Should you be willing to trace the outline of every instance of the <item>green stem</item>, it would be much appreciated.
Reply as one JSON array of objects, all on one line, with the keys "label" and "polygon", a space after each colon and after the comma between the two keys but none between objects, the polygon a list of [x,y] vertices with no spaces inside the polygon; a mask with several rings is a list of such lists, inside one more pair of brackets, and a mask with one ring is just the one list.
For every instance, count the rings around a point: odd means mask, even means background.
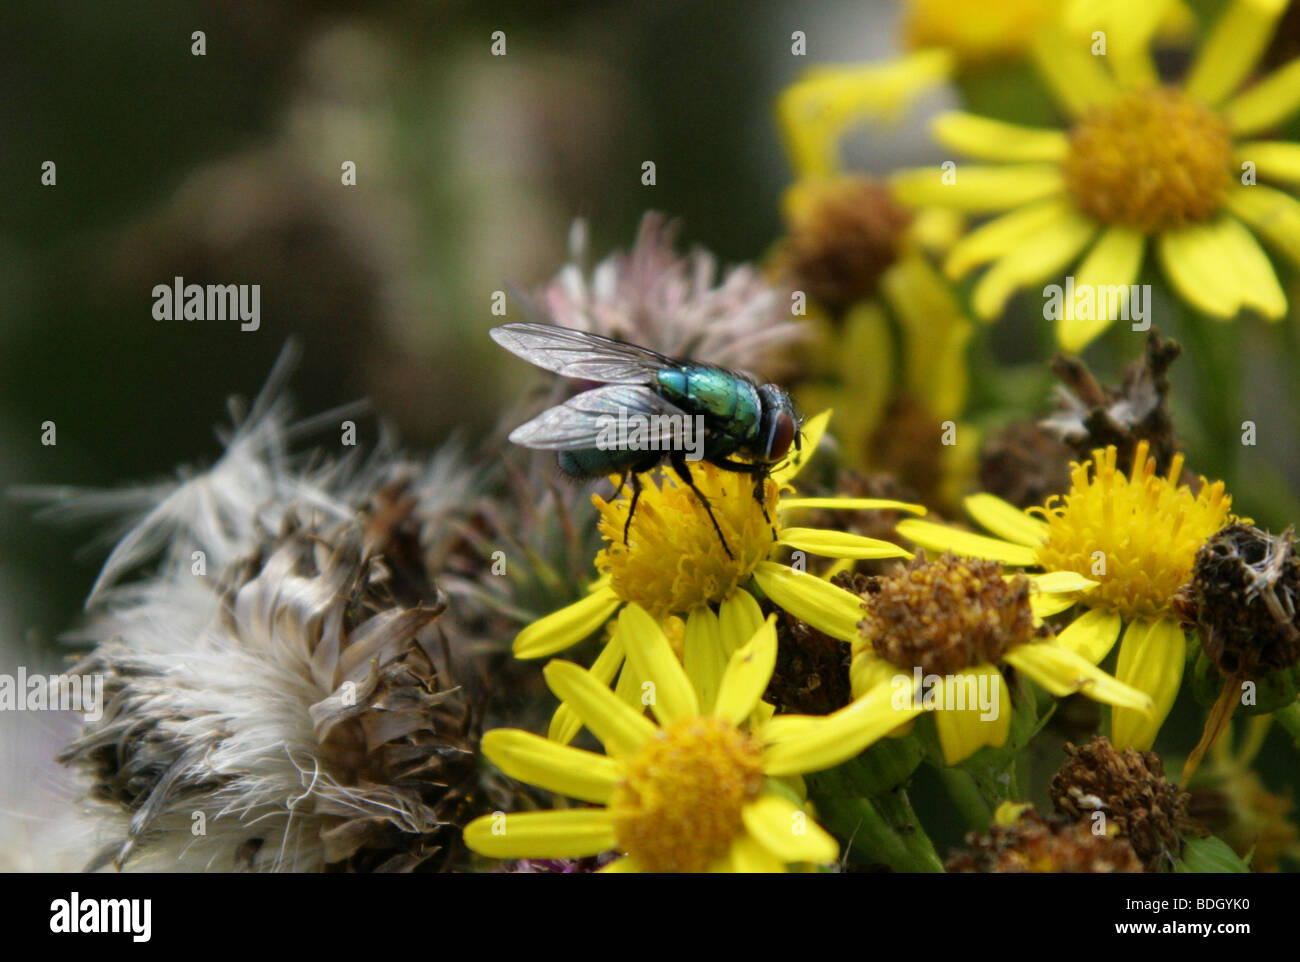
[{"label": "green stem", "polygon": [[942,865],[929,838],[912,808],[905,790],[901,789],[870,799],[842,797],[828,797],[815,799],[819,820],[841,838],[847,838],[851,847],[865,857],[884,864],[898,872],[934,873],[943,871]]},{"label": "green stem", "polygon": [[959,768],[942,766],[938,770],[952,801],[963,817],[969,829],[982,832],[987,829],[992,820],[992,809],[980,791],[974,779],[969,772]]},{"label": "green stem", "polygon": [[1300,750],[1300,701],[1296,701],[1284,708],[1273,713],[1273,717],[1287,732],[1291,737],[1295,746]]},{"label": "green stem", "polygon": [[1209,442],[1206,450],[1220,460],[1218,476],[1232,486],[1236,480],[1238,460],[1241,444],[1241,412],[1238,405],[1241,395],[1240,334],[1233,327],[1186,311],[1183,316],[1182,333],[1189,346],[1188,357],[1199,373],[1200,391],[1197,398],[1198,417]]}]

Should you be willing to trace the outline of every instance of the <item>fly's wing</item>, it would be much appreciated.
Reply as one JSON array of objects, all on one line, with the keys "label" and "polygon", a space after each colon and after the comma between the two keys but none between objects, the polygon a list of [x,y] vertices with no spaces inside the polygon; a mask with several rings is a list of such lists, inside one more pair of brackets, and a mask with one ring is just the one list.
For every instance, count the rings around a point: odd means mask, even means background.
[{"label": "fly's wing", "polygon": [[535,365],[566,377],[617,384],[649,384],[654,382],[657,372],[666,367],[676,366],[676,362],[651,350],[585,332],[545,324],[515,323],[496,327],[489,332],[494,341],[515,355]]},{"label": "fly's wing", "polygon": [[692,430],[694,425],[687,427],[690,416],[645,386],[619,384],[605,386],[581,393],[562,404],[551,408],[511,432],[509,440],[522,446],[545,450],[633,449],[618,432],[620,424],[637,431],[635,450],[667,450],[673,445],[675,430]]}]

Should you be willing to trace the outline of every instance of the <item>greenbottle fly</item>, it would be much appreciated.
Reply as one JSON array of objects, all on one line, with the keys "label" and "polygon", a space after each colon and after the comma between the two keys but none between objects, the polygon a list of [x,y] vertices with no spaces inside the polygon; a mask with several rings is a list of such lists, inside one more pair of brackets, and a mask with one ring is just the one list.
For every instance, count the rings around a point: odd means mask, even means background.
[{"label": "greenbottle fly", "polygon": [[[510,433],[510,441],[528,448],[557,451],[560,471],[576,480],[621,474],[620,490],[631,479],[632,497],[623,533],[625,545],[641,490],[639,475],[666,460],[702,503],[728,556],[732,555],[708,501],[692,479],[681,426],[686,425],[686,440],[694,440],[693,454],[721,469],[750,476],[754,483],[754,496],[767,516],[763,497],[764,483],[775,465],[800,444],[800,421],[789,395],[775,384],[761,384],[741,373],[684,359],[673,359],[642,347],[575,330],[537,323],[517,323],[496,327],[489,333],[498,344],[524,360],[565,377],[602,384],[549,409]],[[608,433],[612,424],[625,424],[634,419],[641,431]],[[690,426],[702,426],[702,438],[690,438]]]}]

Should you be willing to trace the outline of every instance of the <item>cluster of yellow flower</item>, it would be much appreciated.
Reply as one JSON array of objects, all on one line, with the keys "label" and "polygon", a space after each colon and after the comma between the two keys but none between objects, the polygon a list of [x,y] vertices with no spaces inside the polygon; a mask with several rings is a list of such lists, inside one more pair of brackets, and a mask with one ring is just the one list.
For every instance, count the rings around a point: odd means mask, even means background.
[{"label": "cluster of yellow flower", "polygon": [[[517,658],[545,659],[600,636],[590,668],[557,658],[543,672],[558,703],[547,738],[510,728],[488,733],[482,752],[506,774],[581,803],[552,810],[484,815],[465,828],[466,844],[485,857],[570,860],[616,852],[602,871],[782,871],[835,863],[845,842],[894,869],[938,869],[942,865],[899,789],[927,758],[980,826],[1034,839],[1033,866],[1161,864],[1184,856],[1174,828],[1153,852],[1098,853],[1041,819],[1025,821],[1015,759],[1062,699],[1078,693],[1104,705],[1110,748],[1078,754],[1165,784],[1152,748],[1207,630],[1185,603],[1212,537],[1238,522],[1224,484],[1184,474],[1184,455],[1160,450],[1139,429],[1128,443],[1089,443],[1059,492],[1026,507],[971,489],[976,443],[939,445],[938,428],[976,436],[964,423],[972,312],[985,322],[999,319],[1016,290],[1052,279],[1077,262],[1073,288],[1116,292],[1056,316],[1056,341],[1069,352],[1085,348],[1128,311],[1150,240],[1168,285],[1194,312],[1226,319],[1247,308],[1272,321],[1287,314],[1287,297],[1257,236],[1300,264],[1300,200],[1254,179],[1300,184],[1300,144],[1258,139],[1300,109],[1300,59],[1261,77],[1256,70],[1286,4],[1275,0],[1232,0],[1204,33],[1182,81],[1167,82],[1152,49],[1188,47],[1199,31],[1180,2],[1005,0],[980,5],[908,0],[902,23],[911,52],[887,63],[811,68],[780,95],[776,113],[796,177],[784,200],[787,237],[773,249],[769,274],[807,294],[812,337],[796,390],[805,407],[823,412],[806,423],[800,453],[773,471],[757,499],[747,478],[699,463],[693,491],[668,471],[643,477],[639,497],[594,498],[604,544],[586,597],[523,628],[513,643]],[[955,110],[934,117],[933,136],[965,160],[876,178],[846,170],[840,142],[855,123],[896,119],[925,91],[1017,59],[1033,67],[1068,119],[1067,130],[1033,127]],[[833,494],[803,473],[820,449],[846,466],[889,470],[918,501]],[[992,536],[918,516],[959,506]],[[936,432],[933,458],[907,433],[914,424]],[[818,689],[824,710],[807,710],[791,692]],[[833,654],[810,670],[810,637]],[[966,296],[951,285],[986,267]],[[587,728],[604,753],[574,745]],[[1248,678],[1219,659],[1225,684]],[[907,831],[892,816],[901,796]],[[825,518],[859,518],[837,530]]]}]

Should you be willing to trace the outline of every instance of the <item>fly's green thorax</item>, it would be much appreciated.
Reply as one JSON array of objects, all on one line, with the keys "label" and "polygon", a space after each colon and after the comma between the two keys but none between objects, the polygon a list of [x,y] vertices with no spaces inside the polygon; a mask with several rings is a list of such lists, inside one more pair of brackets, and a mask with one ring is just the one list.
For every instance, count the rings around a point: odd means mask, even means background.
[{"label": "fly's green thorax", "polygon": [[761,414],[760,397],[752,383],[732,373],[715,367],[700,365],[690,365],[679,368],[660,370],[657,376],[658,386],[663,396],[689,414],[699,414],[707,418],[711,437],[708,446],[709,456],[724,456],[753,441],[758,432]]}]

